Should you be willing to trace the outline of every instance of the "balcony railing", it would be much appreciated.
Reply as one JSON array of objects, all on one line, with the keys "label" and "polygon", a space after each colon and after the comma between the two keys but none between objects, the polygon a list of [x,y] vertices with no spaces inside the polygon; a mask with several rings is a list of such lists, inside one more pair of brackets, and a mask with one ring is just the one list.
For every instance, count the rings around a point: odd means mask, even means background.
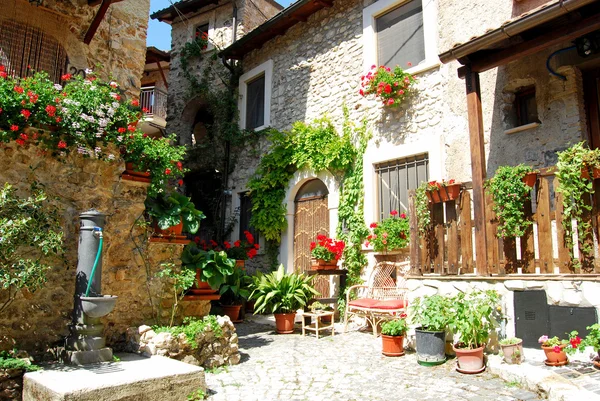
[{"label": "balcony railing", "polygon": [[167,114],[167,93],[155,87],[144,87],[141,91],[140,99],[141,107],[145,110],[145,114],[147,117],[151,117],[155,116],[166,120]]}]

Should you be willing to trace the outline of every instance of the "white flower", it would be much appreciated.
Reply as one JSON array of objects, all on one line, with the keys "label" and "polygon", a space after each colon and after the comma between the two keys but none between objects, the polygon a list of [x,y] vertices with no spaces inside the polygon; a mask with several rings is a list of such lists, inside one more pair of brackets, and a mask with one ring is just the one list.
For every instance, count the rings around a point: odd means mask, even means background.
[{"label": "white flower", "polygon": [[98,121],[99,126],[103,128],[107,126],[110,121],[109,119],[104,118],[100,118]]},{"label": "white flower", "polygon": [[104,111],[100,109],[99,109],[95,111],[95,114],[100,117],[104,117],[105,115]]},{"label": "white flower", "polygon": [[111,81],[109,85],[114,88],[118,87],[118,83],[114,81]]},{"label": "white flower", "polygon": [[89,74],[93,73],[93,70],[89,68],[86,68],[85,71],[86,76],[88,74]]},{"label": "white flower", "polygon": [[87,153],[87,150],[82,146],[78,146],[77,151],[79,154],[83,154]]},{"label": "white flower", "polygon": [[110,154],[106,157],[110,160],[114,160],[115,158],[116,157],[112,154]]},{"label": "white flower", "polygon": [[95,147],[95,150],[94,148],[95,153],[99,153],[101,152],[101,148],[99,147]]},{"label": "white flower", "polygon": [[112,107],[116,109],[117,108],[121,105],[117,102],[113,102],[112,105]]},{"label": "white flower", "polygon": [[59,84],[54,84],[54,88],[58,91],[60,91],[64,88]]},{"label": "white flower", "polygon": [[68,108],[64,107],[62,107],[61,110],[63,114],[68,114],[69,110]]},{"label": "white flower", "polygon": [[123,138],[123,136],[119,136],[116,138],[118,142],[122,142]]},{"label": "white flower", "polygon": [[81,125],[77,122],[73,122],[72,127],[76,129],[81,128]]},{"label": "white flower", "polygon": [[115,111],[113,108],[109,108],[107,111],[107,115],[111,117],[114,115]]},{"label": "white flower", "polygon": [[102,132],[98,132],[95,134],[96,138],[100,138],[104,135],[103,134]]}]

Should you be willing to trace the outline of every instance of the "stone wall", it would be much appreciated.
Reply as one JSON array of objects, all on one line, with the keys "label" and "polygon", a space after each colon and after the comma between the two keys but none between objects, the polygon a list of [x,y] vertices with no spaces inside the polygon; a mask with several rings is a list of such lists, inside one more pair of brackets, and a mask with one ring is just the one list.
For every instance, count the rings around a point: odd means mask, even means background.
[{"label": "stone wall", "polygon": [[[124,170],[124,162],[107,162],[83,158],[75,154],[62,161],[40,154],[37,147],[32,146],[25,148],[11,144],[0,147],[0,181],[10,183],[21,190],[26,190],[33,180],[43,185],[52,202],[60,212],[64,234],[65,263],[57,261],[48,273],[48,281],[44,288],[32,294],[20,294],[12,305],[0,317],[0,349],[22,348],[32,352],[41,352],[51,345],[60,345],[61,340],[68,334],[68,325],[72,308],[77,263],[78,217],[81,212],[94,208],[107,215],[102,271],[103,275],[103,293],[117,295],[119,299],[115,309],[105,320],[108,342],[114,345],[124,340],[126,329],[133,325],[154,324],[158,306],[162,305],[162,317],[168,317],[171,301],[169,287],[155,276],[161,262],[173,259],[177,260],[183,246],[177,245],[147,243],[145,232],[136,225],[136,220],[142,217],[146,195],[146,184],[123,180],[119,177]],[[196,316],[207,314],[208,301],[183,303],[180,313]],[[0,298],[6,296],[0,290]],[[145,256],[143,261],[140,252]]]},{"label": "stone wall", "polygon": [[251,31],[278,13],[281,9],[280,5],[271,0],[242,0],[238,6],[238,14],[240,21],[237,34],[238,39]]},{"label": "stone wall", "polygon": [[0,401],[21,400],[23,385],[23,378],[25,371],[21,369],[0,369]]},{"label": "stone wall", "polygon": [[102,65],[103,79],[111,75],[128,93],[135,95],[139,92],[140,80],[145,65],[146,37],[150,0],[127,1],[116,3],[110,6],[90,45],[84,45],[83,39],[99,7],[89,7],[86,2],[72,0],[68,1],[51,0],[45,1],[43,7],[38,7],[26,1],[0,0],[0,20],[4,18],[21,22],[39,28],[59,41],[65,48],[68,54],[71,66],[77,69],[96,68],[97,63]]}]

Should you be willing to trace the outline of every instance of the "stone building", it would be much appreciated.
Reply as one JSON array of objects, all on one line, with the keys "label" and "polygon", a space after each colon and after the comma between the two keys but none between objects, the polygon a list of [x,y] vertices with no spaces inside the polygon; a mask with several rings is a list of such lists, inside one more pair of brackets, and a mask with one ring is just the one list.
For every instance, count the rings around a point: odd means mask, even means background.
[{"label": "stone building", "polygon": [[141,128],[146,134],[154,136],[167,134],[165,130],[167,114],[168,78],[170,59],[170,54],[153,47],[147,47],[144,71],[141,82],[140,105],[144,111],[145,117]]}]

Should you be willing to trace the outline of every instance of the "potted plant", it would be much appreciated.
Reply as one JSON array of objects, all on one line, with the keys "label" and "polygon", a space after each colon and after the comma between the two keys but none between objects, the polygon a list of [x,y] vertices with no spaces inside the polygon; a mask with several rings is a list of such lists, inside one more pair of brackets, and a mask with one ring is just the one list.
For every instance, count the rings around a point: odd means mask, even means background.
[{"label": "potted plant", "polygon": [[[498,168],[493,178],[486,183],[494,199],[494,205],[493,209],[497,216],[499,221],[497,235],[502,238],[511,237],[520,237],[524,235],[527,228],[533,224],[533,222],[525,219],[525,202],[530,200],[530,196],[531,188],[535,182],[537,175],[530,166],[520,165],[516,166],[502,166]],[[526,178],[530,180],[527,174],[533,174],[533,184],[529,185],[525,182]]]},{"label": "potted plant", "polygon": [[245,265],[245,260],[254,258],[260,248],[259,244],[254,242],[254,236],[248,231],[244,231],[245,240],[236,240],[233,244],[227,241],[224,242],[223,247],[229,257],[236,260],[237,266],[243,268]]},{"label": "potted plant", "polygon": [[582,345],[581,352],[587,346],[593,347],[596,354],[592,359],[592,361],[597,368],[600,368],[600,324],[597,323],[585,328],[590,332],[585,338],[581,344]]},{"label": "potted plant", "polygon": [[405,213],[398,214],[397,210],[392,210],[389,217],[383,220],[379,223],[374,222],[370,224],[371,234],[367,236],[365,246],[368,247],[372,245],[375,251],[380,252],[385,252],[399,250],[408,246],[410,235],[409,221]]},{"label": "potted plant", "polygon": [[197,272],[197,282],[194,284],[200,289],[212,288],[214,290],[219,290],[222,284],[225,283],[226,277],[234,273],[235,260],[228,258],[224,251],[205,250],[198,248],[195,242],[191,242],[185,246],[181,256],[182,265],[186,268],[193,270]]},{"label": "potted plant", "polygon": [[331,239],[321,234],[317,236],[317,242],[311,242],[310,246],[311,252],[311,256],[317,260],[318,268],[325,269],[336,269],[338,261],[342,256],[345,245],[344,241]]},{"label": "potted plant", "polygon": [[462,373],[478,373],[485,370],[483,351],[487,344],[490,332],[497,326],[496,316],[500,307],[499,303],[500,297],[497,291],[493,290],[482,291],[477,290],[467,293],[461,292],[453,299],[454,307],[454,316],[449,326],[455,334],[459,336],[458,342],[453,345],[453,349],[456,353],[458,365],[457,370]]},{"label": "potted plant", "polygon": [[184,231],[194,234],[199,230],[201,220],[206,217],[202,212],[196,209],[194,204],[190,198],[177,192],[173,192],[167,195],[161,194],[156,197],[148,197],[145,202],[146,209],[149,215],[155,218],[157,235],[179,235]]},{"label": "potted plant", "polygon": [[548,366],[563,366],[569,363],[567,355],[573,355],[579,348],[582,343],[577,331],[572,331],[569,335],[569,339],[560,339],[556,336],[550,338],[546,335],[541,336],[538,340],[546,356],[546,360],[543,362]]},{"label": "potted plant", "polygon": [[[333,307],[329,306],[331,305],[326,305],[317,301],[310,304],[309,309],[314,313],[319,314],[325,312],[330,312],[334,311]],[[323,323],[331,323],[332,320],[330,315],[322,315],[324,316],[319,316],[319,317]]]},{"label": "potted plant", "polygon": [[249,294],[249,287],[250,279],[240,267],[234,266],[232,274],[225,276],[224,282],[220,288],[220,304],[224,314],[228,315],[233,323],[240,321],[240,311],[244,300],[248,298]]},{"label": "potted plant", "polygon": [[454,179],[450,179],[449,181],[442,180],[441,182],[435,181],[431,181],[427,183],[426,188],[426,194],[428,198],[431,203],[439,203],[457,199],[460,193],[461,185],[460,183],[456,183]]},{"label": "potted plant", "polygon": [[361,77],[361,88],[359,92],[362,96],[373,95],[381,100],[384,105],[394,107],[399,106],[409,92],[409,88],[415,81],[414,77],[410,74],[405,72],[401,67],[397,66],[393,70],[389,67],[373,65],[370,71]]},{"label": "potted plant", "polygon": [[446,359],[445,352],[445,346],[446,330],[452,318],[452,302],[451,298],[437,294],[415,299],[410,307],[411,313],[411,322],[419,325],[415,330],[417,359],[418,363],[425,366],[432,366],[444,363]]},{"label": "potted plant", "polygon": [[501,347],[504,360],[507,364],[520,364],[523,359],[523,354],[522,339],[514,337],[510,337],[502,340],[498,343]]},{"label": "potted plant", "polygon": [[296,310],[305,306],[309,299],[319,294],[312,285],[312,277],[301,274],[294,273],[286,274],[283,265],[280,265],[278,270],[264,275],[259,272],[253,278],[251,286],[252,291],[250,298],[256,300],[255,309],[255,314],[265,311],[275,314],[277,333],[282,334],[286,334],[293,333]]},{"label": "potted plant", "polygon": [[[570,250],[571,257],[573,257],[573,231],[572,220],[575,219],[577,223],[577,233],[581,252],[592,252],[590,243],[592,239],[591,222],[584,220],[584,215],[592,210],[591,202],[586,202],[594,191],[589,172],[589,168],[599,167],[598,162],[600,158],[600,149],[590,150],[585,147],[585,142],[580,142],[561,152],[557,152],[558,156],[556,176],[559,182],[556,191],[563,195],[563,225],[565,246]],[[580,266],[576,263],[575,268]]]},{"label": "potted plant", "polygon": [[381,327],[382,349],[383,355],[395,357],[404,355],[404,349],[403,344],[404,340],[404,336],[407,330],[406,314],[402,313],[399,319],[391,320],[383,323]]}]

